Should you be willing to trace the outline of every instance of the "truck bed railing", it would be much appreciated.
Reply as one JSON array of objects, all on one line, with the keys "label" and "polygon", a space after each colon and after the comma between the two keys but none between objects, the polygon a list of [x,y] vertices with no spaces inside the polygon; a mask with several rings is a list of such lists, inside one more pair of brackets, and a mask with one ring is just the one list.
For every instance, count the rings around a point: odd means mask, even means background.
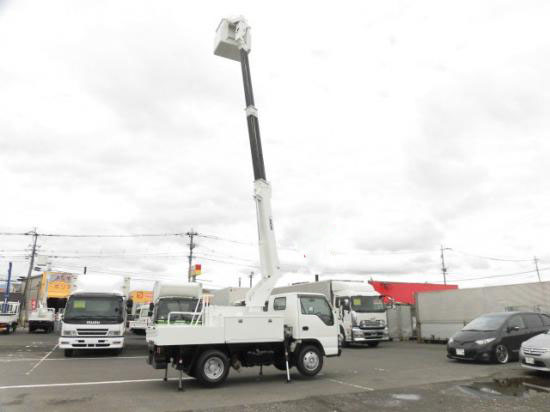
[{"label": "truck bed railing", "polygon": [[[197,302],[194,312],[184,311],[177,311],[169,312],[167,318],[167,324],[170,324],[172,315],[176,315],[191,316],[191,320],[189,322],[189,326],[198,326],[199,324],[203,324],[205,310],[209,305],[209,301],[201,298]],[[199,312],[199,307],[201,307],[202,302],[202,307]]]}]

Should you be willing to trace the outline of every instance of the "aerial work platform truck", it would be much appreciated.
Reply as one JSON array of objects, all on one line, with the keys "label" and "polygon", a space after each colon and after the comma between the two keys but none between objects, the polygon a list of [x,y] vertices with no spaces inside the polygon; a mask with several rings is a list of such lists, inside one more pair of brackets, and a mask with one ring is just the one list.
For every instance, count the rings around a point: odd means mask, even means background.
[{"label": "aerial work platform truck", "polygon": [[248,56],[250,51],[250,28],[243,17],[232,19],[222,19],[217,29],[214,54],[241,62],[246,104],[246,113],[254,176],[254,197],[256,207],[261,275],[261,280],[246,293],[245,306],[214,306],[203,300],[197,305],[197,309],[187,324],[153,324],[147,330],[148,350],[148,363],[158,369],[165,369],[165,380],[169,363],[179,371],[178,389],[183,390],[182,379],[183,372],[196,378],[205,386],[217,386],[226,380],[230,367],[237,369],[245,367],[272,365],[285,372],[286,380],[290,382],[290,368],[296,367],[303,376],[314,376],[322,369],[324,357],[340,355],[337,315],[325,295],[317,293],[284,293],[272,295],[272,291],[281,275],[276,245],[271,207],[271,185],[267,180],[263,158],[258,119],[258,112],[254,104]]}]

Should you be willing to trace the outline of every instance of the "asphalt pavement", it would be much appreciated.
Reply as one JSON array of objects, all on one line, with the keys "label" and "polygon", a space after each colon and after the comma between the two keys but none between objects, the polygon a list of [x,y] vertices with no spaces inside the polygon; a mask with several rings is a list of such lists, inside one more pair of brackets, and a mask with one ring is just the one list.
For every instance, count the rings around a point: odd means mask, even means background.
[{"label": "asphalt pavement", "polygon": [[326,359],[323,371],[316,378],[306,379],[293,370],[291,384],[285,383],[285,374],[272,367],[265,367],[261,377],[258,368],[247,368],[239,372],[232,370],[225,385],[212,389],[202,388],[193,378],[186,378],[184,392],[178,392],[176,388],[177,371],[170,369],[168,382],[162,382],[163,371],[153,369],[145,363],[146,347],[144,337],[130,334],[126,337],[127,346],[120,356],[101,351],[77,351],[74,358],[64,358],[63,351],[57,348],[57,336],[53,334],[29,334],[24,330],[18,330],[16,334],[0,336],[0,411],[68,411],[85,410],[174,411],[195,409],[260,410],[313,410],[317,411],[352,410],[365,410],[368,405],[377,405],[374,409],[401,410],[425,410],[426,405],[439,405],[437,410],[484,410],[484,402],[492,410],[532,410],[550,410],[550,394],[542,393],[524,395],[520,397],[468,390],[470,382],[490,381],[495,374],[502,376],[530,377],[534,373],[525,371],[516,363],[505,365],[462,363],[446,359],[444,345],[420,344],[413,342],[387,342],[376,348],[361,347],[345,349],[341,357]]}]

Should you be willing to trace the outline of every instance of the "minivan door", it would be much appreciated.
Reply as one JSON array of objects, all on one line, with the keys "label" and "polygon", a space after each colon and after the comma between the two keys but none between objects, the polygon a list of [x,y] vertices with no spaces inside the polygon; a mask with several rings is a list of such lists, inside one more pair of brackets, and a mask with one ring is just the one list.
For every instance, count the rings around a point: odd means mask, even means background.
[{"label": "minivan door", "polygon": [[323,346],[326,355],[336,355],[338,352],[338,326],[332,308],[324,296],[314,295],[299,295],[299,319],[298,326],[299,328],[297,336],[301,339],[307,339],[318,340]]},{"label": "minivan door", "polygon": [[522,342],[527,338],[524,337],[528,334],[528,330],[523,319],[520,315],[514,315],[509,319],[504,327],[502,341],[506,346],[510,352],[510,354],[516,355],[519,351],[520,346]]}]

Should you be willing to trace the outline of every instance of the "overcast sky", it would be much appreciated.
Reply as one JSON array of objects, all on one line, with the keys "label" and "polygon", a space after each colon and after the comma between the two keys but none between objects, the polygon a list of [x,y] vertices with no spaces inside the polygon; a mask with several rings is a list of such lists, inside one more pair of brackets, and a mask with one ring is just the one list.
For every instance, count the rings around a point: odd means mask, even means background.
[{"label": "overcast sky", "polygon": [[[532,256],[539,256],[541,270],[550,267],[549,111],[550,85],[550,4],[546,1],[492,1],[276,2],[272,8],[255,1],[186,2],[180,1],[17,1],[0,1],[0,232],[26,232],[36,227],[40,233],[99,234],[176,233],[191,230],[241,243],[198,237],[195,252],[203,267],[205,286],[237,285],[238,278],[259,270],[252,171],[239,63],[213,56],[214,32],[221,17],[244,14],[252,27],[251,67],[268,180],[272,183],[275,227],[285,276],[281,284],[312,278],[312,272],[327,277],[442,282],[439,245],[454,249],[445,252],[450,282],[466,287],[537,280],[536,273],[484,278],[534,270]],[[186,237],[146,238],[39,238],[42,254],[66,257],[50,259],[55,270],[127,273],[142,279],[187,276]],[[25,250],[31,238],[0,236],[0,272],[6,274],[8,260],[14,260],[16,276],[26,274]],[[469,255],[522,260],[517,262],[484,259]],[[550,271],[541,271],[542,278],[550,281]]]}]

